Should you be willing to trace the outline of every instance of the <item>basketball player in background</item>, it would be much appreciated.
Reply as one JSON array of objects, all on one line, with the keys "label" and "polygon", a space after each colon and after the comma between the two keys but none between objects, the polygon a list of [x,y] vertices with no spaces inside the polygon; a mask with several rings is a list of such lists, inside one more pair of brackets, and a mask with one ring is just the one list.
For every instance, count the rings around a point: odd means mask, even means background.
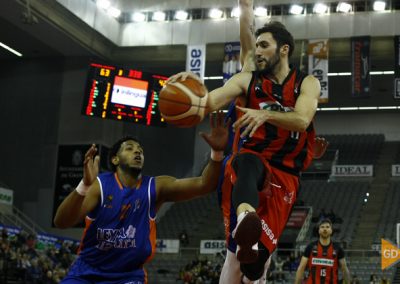
[{"label": "basketball player in background", "polygon": [[[284,228],[297,195],[300,173],[310,165],[314,155],[315,133],[312,121],[317,107],[320,90],[319,82],[315,77],[305,75],[295,68],[289,67],[289,60],[294,48],[294,39],[282,23],[272,21],[256,31],[255,55],[257,71],[251,72],[243,71],[233,76],[225,85],[210,92],[207,101],[208,112],[220,109],[236,98],[239,117],[233,125],[236,132],[233,147],[233,154],[227,162],[222,185],[222,208],[228,245],[234,241],[237,245],[236,257],[240,264],[240,270],[244,276],[240,279],[224,279],[221,274],[221,283],[250,283],[261,278],[266,262],[275,249]],[[167,84],[190,77],[201,81],[194,73],[183,72],[170,77]],[[235,255],[228,249],[227,258],[231,258]],[[236,143],[243,138],[240,150]]]},{"label": "basketball player in background", "polygon": [[305,269],[307,268],[308,272],[306,283],[311,284],[317,283],[321,284],[330,283],[334,284],[339,283],[338,274],[338,267],[341,267],[344,283],[350,283],[350,273],[347,266],[345,258],[344,251],[339,244],[331,241],[331,237],[333,232],[332,223],[329,219],[322,219],[319,223],[318,230],[319,236],[319,240],[311,243],[307,246],[304,252],[300,263],[296,273],[295,284],[299,284],[302,283]]},{"label": "basketball player in background", "polygon": [[155,220],[157,211],[164,202],[188,200],[205,194],[215,190],[221,170],[223,151],[227,143],[228,129],[224,126],[222,113],[218,113],[215,119],[211,119],[211,134],[200,134],[211,147],[211,159],[200,177],[180,179],[170,176],[163,176],[151,177],[142,175],[142,169],[144,162],[144,149],[136,139],[129,137],[122,138],[114,144],[110,151],[109,162],[113,171],[98,175],[99,169],[99,157],[95,156],[97,150],[94,144],[85,154],[83,178],[77,188],[66,197],[57,210],[54,222],[57,227],[62,228],[71,227],[85,219],[86,226],[81,243],[79,256],[70,269],[68,274],[62,283],[89,283],[142,284],[147,283],[147,275],[142,266],[153,257],[155,251],[156,235]]}]

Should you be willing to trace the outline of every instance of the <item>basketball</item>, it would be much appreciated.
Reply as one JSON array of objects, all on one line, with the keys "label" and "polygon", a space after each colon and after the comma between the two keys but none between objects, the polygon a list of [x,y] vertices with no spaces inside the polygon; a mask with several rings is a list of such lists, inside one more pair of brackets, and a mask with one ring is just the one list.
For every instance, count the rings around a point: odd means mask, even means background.
[{"label": "basketball", "polygon": [[186,80],[173,82],[166,84],[161,91],[159,97],[159,109],[162,116],[166,121],[168,123],[180,127],[191,127],[196,125],[202,121],[206,112],[206,106],[208,95],[206,87],[196,80],[188,78]]}]

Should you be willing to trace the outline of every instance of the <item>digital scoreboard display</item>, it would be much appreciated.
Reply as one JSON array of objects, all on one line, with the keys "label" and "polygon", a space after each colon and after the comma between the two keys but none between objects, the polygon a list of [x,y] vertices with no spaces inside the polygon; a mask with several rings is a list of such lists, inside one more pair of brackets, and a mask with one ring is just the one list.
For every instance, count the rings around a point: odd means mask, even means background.
[{"label": "digital scoreboard display", "polygon": [[123,68],[95,63],[91,63],[89,68],[82,111],[83,115],[130,122],[152,126],[165,126],[166,124],[159,111],[158,106],[159,93],[168,77],[166,77],[132,69]]}]

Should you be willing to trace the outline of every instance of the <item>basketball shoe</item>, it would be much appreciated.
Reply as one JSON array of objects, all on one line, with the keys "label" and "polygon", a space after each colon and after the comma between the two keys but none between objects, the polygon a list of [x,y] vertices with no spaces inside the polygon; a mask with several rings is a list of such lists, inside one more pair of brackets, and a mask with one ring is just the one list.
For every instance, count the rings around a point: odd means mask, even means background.
[{"label": "basketball shoe", "polygon": [[232,238],[236,241],[237,245],[236,255],[239,262],[242,263],[252,263],[257,261],[258,255],[258,242],[261,236],[262,230],[261,221],[256,212],[250,212],[246,211],[240,214],[239,214],[236,227],[232,233]]}]

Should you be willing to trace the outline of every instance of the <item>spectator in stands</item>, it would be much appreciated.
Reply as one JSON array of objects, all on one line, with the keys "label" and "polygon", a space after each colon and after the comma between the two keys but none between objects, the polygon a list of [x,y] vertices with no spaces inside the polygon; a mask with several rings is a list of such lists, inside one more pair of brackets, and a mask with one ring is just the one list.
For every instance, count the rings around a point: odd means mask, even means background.
[{"label": "spectator in stands", "polygon": [[187,234],[185,230],[184,230],[179,234],[179,238],[180,242],[183,246],[187,246],[189,243],[188,235]]},{"label": "spectator in stands", "polygon": [[97,150],[94,144],[85,155],[84,164],[83,179],[76,189],[68,195],[57,210],[54,222],[57,227],[68,228],[82,221],[86,217],[87,226],[82,241],[82,250],[62,283],[75,283],[81,279],[85,281],[94,281],[100,277],[104,283],[118,283],[127,282],[144,283],[146,275],[142,264],[151,259],[155,251],[155,218],[156,212],[164,202],[186,200],[200,196],[212,191],[216,188],[222,165],[223,153],[228,141],[228,127],[223,125],[223,113],[219,112],[211,117],[211,133],[201,135],[211,147],[211,159],[200,177],[179,179],[169,176],[150,177],[142,175],[144,160],[143,148],[137,140],[131,137],[126,137],[116,142],[110,151],[109,162],[113,172],[103,173],[98,176],[99,166],[99,157],[95,155]]},{"label": "spectator in stands", "polygon": [[350,283],[351,284],[361,284],[360,280],[359,280],[357,275],[353,275],[352,279]]},{"label": "spectator in stands", "polygon": [[381,278],[380,284],[389,284],[390,283],[388,279],[384,276]]},{"label": "spectator in stands", "polygon": [[37,259],[33,259],[31,262],[32,266],[28,268],[27,275],[27,283],[32,284],[40,284],[42,280],[43,274],[42,276],[42,271],[41,267],[39,267],[38,261]]},{"label": "spectator in stands", "polygon": [[285,276],[283,270],[284,262],[281,257],[278,257],[275,263],[275,279],[278,281],[283,281],[285,280]]},{"label": "spectator in stands", "polygon": [[379,284],[380,282],[376,274],[372,274],[371,276],[370,274],[370,279],[369,284]]},{"label": "spectator in stands", "polygon": [[331,242],[332,231],[332,222],[328,219],[322,219],[319,224],[319,240],[311,243],[307,246],[303,255],[299,266],[296,273],[295,284],[300,284],[302,282],[305,269],[308,268],[309,274],[307,279],[307,283],[333,283],[335,284],[339,282],[338,275],[338,268],[341,268],[344,279],[346,283],[350,283],[350,274],[346,262],[343,250],[338,243]]},{"label": "spectator in stands", "polygon": [[4,227],[3,227],[1,235],[2,240],[5,241],[8,239],[8,232],[6,228]]}]

